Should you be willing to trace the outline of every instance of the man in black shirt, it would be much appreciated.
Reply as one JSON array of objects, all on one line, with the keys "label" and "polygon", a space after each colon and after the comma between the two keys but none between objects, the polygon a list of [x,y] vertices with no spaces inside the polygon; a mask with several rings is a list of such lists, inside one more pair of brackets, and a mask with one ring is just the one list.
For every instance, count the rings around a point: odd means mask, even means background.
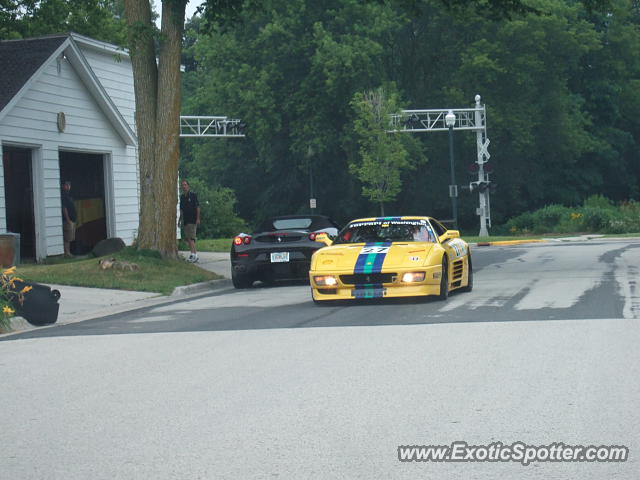
[{"label": "man in black shirt", "polygon": [[70,194],[71,184],[68,180],[63,181],[61,198],[62,210],[63,232],[64,254],[65,257],[71,257],[70,248],[70,243],[75,240],[75,224],[77,217],[76,209],[72,198]]},{"label": "man in black shirt", "polygon": [[184,236],[189,246],[191,253],[187,261],[194,263],[198,261],[198,256],[196,250],[196,233],[197,227],[200,223],[200,209],[198,200],[196,194],[190,191],[188,181],[183,179],[181,183],[183,193],[180,197],[180,225],[184,225]]}]

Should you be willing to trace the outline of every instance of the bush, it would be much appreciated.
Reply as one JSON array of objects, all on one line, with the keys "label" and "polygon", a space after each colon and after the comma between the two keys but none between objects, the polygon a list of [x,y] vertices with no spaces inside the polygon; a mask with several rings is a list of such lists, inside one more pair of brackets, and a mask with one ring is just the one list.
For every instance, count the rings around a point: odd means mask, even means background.
[{"label": "bush", "polygon": [[571,208],[560,205],[550,205],[533,212],[526,212],[509,220],[505,225],[507,231],[512,234],[543,233],[563,233],[578,232],[601,233],[627,233],[640,232],[640,204],[632,200],[617,206],[604,196],[600,195],[593,195],[585,200],[582,207]]},{"label": "bush", "polygon": [[532,217],[533,219],[533,231],[536,233],[544,233],[556,231],[561,224],[566,222],[567,219],[570,218],[571,209],[568,208],[561,205],[549,205],[533,213]]},{"label": "bush", "polygon": [[191,190],[197,194],[200,205],[201,213],[201,223],[198,229],[198,238],[208,238],[229,237],[246,228],[246,224],[244,220],[237,216],[235,212],[235,207],[237,200],[235,194],[232,189],[217,186],[211,187],[207,186],[204,182],[194,178],[189,180]]},{"label": "bush", "polygon": [[606,230],[607,233],[621,233],[640,232],[640,203],[639,203],[632,200],[628,202],[622,203],[616,211],[615,217],[611,219]]},{"label": "bush", "polygon": [[15,302],[23,303],[24,297],[32,288],[31,286],[24,286],[21,290],[17,290],[16,283],[23,282],[23,280],[15,275],[16,267],[14,266],[7,269],[4,269],[0,275],[0,333],[10,331],[10,319],[15,313]]},{"label": "bush", "polygon": [[581,221],[582,231],[591,232],[602,232],[606,231],[612,221],[616,220],[617,216],[616,211],[607,208],[595,207],[583,207],[582,212],[583,216]]},{"label": "bush", "polygon": [[532,231],[534,226],[533,214],[530,212],[526,212],[522,214],[509,220],[506,224],[507,229],[509,233],[528,233]]},{"label": "bush", "polygon": [[616,208],[612,201],[600,194],[596,194],[591,196],[584,200],[583,207],[599,208],[601,209],[616,210]]}]

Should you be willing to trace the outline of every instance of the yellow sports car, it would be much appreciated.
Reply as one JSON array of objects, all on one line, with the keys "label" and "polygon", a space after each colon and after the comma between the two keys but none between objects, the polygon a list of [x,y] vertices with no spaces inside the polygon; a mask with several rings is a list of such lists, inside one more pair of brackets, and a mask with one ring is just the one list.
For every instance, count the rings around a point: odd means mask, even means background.
[{"label": "yellow sports car", "polygon": [[461,239],[458,230],[448,230],[433,218],[417,216],[356,219],[349,223],[332,242],[327,235],[319,234],[315,240],[324,242],[327,246],[316,251],[312,257],[309,275],[313,300],[317,303],[325,301],[364,298],[401,297],[437,295],[442,300],[447,298],[450,291],[458,289],[470,292],[473,286],[472,262],[468,244]]}]

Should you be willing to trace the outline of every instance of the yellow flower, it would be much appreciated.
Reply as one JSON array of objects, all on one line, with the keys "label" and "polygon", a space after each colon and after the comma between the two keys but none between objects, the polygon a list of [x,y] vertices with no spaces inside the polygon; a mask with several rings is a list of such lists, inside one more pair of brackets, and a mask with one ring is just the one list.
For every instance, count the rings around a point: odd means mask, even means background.
[{"label": "yellow flower", "polygon": [[3,275],[9,275],[15,273],[16,269],[16,267],[14,266],[11,267],[3,271]]},{"label": "yellow flower", "polygon": [[13,314],[14,312],[15,311],[8,306],[4,306],[3,309],[3,313],[8,314]]},{"label": "yellow flower", "polygon": [[24,286],[20,293],[21,294],[23,294],[29,292],[31,289],[32,291],[32,286],[26,285],[28,286]]}]

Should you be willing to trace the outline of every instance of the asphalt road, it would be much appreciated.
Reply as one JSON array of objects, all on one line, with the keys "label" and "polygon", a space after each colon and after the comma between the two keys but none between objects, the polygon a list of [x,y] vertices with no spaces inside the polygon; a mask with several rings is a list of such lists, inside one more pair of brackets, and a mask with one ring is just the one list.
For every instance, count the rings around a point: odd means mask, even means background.
[{"label": "asphalt road", "polygon": [[[616,240],[474,249],[475,291],[454,295],[447,301],[381,301],[323,307],[311,303],[308,285],[294,285],[218,293],[137,312],[5,337],[0,343],[0,443],[0,479],[166,478],[249,479],[505,478],[522,479],[636,479],[640,470],[640,415],[637,407],[640,396],[640,289],[640,240]],[[481,463],[398,462],[398,445],[447,445],[460,439],[474,445],[522,441],[536,446],[559,442],[569,445],[627,445],[631,456],[626,463]]]}]

